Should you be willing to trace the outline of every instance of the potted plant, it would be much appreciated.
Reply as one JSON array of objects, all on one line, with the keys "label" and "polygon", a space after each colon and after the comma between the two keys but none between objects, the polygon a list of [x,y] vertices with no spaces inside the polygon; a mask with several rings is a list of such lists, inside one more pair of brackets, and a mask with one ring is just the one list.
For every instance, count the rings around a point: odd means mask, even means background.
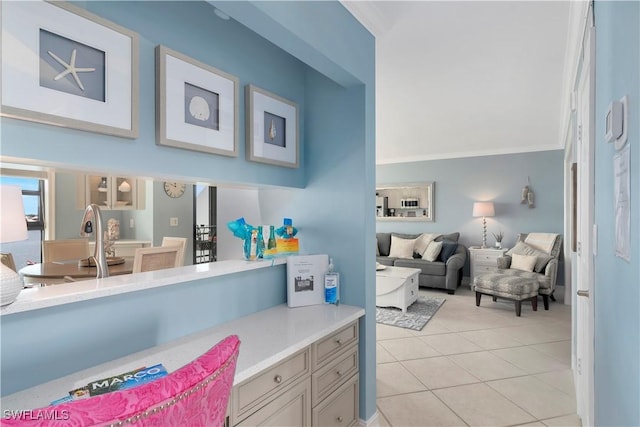
[{"label": "potted plant", "polygon": [[495,239],[495,244],[496,248],[501,249],[502,247],[502,242],[504,235],[502,231],[497,232],[499,233],[492,233]]}]

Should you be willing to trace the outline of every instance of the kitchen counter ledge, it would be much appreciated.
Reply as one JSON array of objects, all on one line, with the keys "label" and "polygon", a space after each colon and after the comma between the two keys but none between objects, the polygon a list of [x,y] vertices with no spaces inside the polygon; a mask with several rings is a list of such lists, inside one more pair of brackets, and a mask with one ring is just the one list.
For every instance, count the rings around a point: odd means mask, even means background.
[{"label": "kitchen counter ledge", "polygon": [[183,283],[198,280],[216,277],[280,265],[286,265],[286,258],[279,258],[271,260],[250,261],[240,260],[228,260],[139,273],[122,275],[101,279],[94,279],[42,287],[28,288],[21,292],[15,302],[0,308],[0,316],[23,312],[121,294]]},{"label": "kitchen counter ledge", "polygon": [[241,342],[234,383],[236,385],[317,341],[364,316],[364,309],[353,306],[324,304],[293,308],[289,308],[284,304],[230,321],[188,336],[87,369],[63,377],[1,398],[2,410],[26,410],[44,407],[54,400],[63,397],[70,390],[85,385],[90,381],[112,376],[135,369],[141,366],[152,366],[161,362],[168,372],[172,372],[195,359],[225,337],[232,334],[238,335]]}]

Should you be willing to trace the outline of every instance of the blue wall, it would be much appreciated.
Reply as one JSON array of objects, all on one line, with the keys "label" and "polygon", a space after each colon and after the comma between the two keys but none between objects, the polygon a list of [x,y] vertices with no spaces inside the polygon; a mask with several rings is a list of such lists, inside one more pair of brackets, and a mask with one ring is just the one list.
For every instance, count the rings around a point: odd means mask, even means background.
[{"label": "blue wall", "polygon": [[[250,82],[298,103],[304,113],[304,72],[307,67],[297,59],[233,20],[223,21],[213,13],[213,7],[205,2],[125,2],[90,1],[79,3],[90,11],[140,34],[139,59],[139,138],[132,140],[61,128],[53,130],[50,126],[2,118],[2,156],[13,156],[76,165],[87,171],[107,169],[162,179],[167,176],[186,177],[185,181],[214,180],[218,182],[246,182],[289,186],[302,188],[305,184],[304,169],[279,168],[245,161],[244,126],[244,86]],[[238,158],[232,158],[155,145],[155,48],[159,43],[238,77],[240,81],[239,149]],[[301,135],[304,135],[304,122],[301,121]],[[304,157],[304,144],[300,152]],[[19,140],[22,144],[11,144]]]},{"label": "blue wall", "polygon": [[[487,244],[492,246],[495,241],[491,232],[504,231],[503,247],[513,247],[518,232],[550,232],[563,233],[563,212],[564,195],[563,182],[564,152],[560,150],[536,152],[426,161],[388,165],[378,165],[376,180],[377,184],[435,181],[435,222],[418,222],[378,221],[375,229],[380,232],[395,232],[408,233],[437,232],[441,233],[460,232],[460,242],[466,246],[482,244],[482,219],[472,217],[472,210],[474,201],[494,201],[496,216],[487,219]],[[531,209],[520,203],[522,190],[529,177],[530,187],[535,193],[535,208]],[[559,265],[558,284],[563,283],[563,265]],[[464,272],[468,276],[468,260]]]},{"label": "blue wall", "polygon": [[202,280],[99,299],[10,315],[2,317],[2,396],[71,373],[202,330],[220,323],[286,302],[286,270],[283,265],[220,277],[215,280]]},{"label": "blue wall", "polygon": [[[640,229],[640,206],[638,199],[640,184],[640,4],[636,1],[621,2],[596,1],[594,10],[596,26],[595,191],[595,221],[598,226],[598,243],[595,270],[594,302],[595,306],[595,354],[594,361],[595,409],[595,425],[640,426],[640,294]],[[614,146],[604,141],[606,112],[610,101],[619,99],[628,94],[629,102],[629,131],[630,163],[631,261],[627,262],[614,255],[615,237],[613,166]]]},{"label": "blue wall", "polygon": [[[220,2],[220,7],[235,19],[222,22],[205,2],[89,2],[82,2],[91,11],[140,33],[140,136],[135,141],[2,118],[2,155],[59,163],[74,169],[132,172],[139,176],[179,179],[217,184],[230,183],[293,187],[295,191],[284,191],[276,197],[261,196],[261,209],[280,221],[283,216],[292,216],[309,251],[333,254],[336,266],[344,273],[343,302],[365,308],[367,315],[361,322],[361,390],[360,417],[367,420],[375,413],[375,356],[374,289],[366,284],[373,282],[375,138],[374,39],[339,2],[299,2],[283,5],[276,2]],[[285,301],[284,268],[276,267],[260,273],[241,273],[217,280],[189,282],[174,289],[155,290],[139,294],[150,308],[133,311],[127,297],[114,297],[65,307],[2,317],[2,395],[122,355]],[[159,43],[240,77],[241,87],[250,82],[299,103],[301,123],[301,168],[292,169],[247,162],[244,148],[244,99],[240,98],[240,151],[237,159],[155,145],[154,47]],[[55,327],[55,338],[39,341],[51,325],[64,325],[82,315],[83,326]],[[213,303],[190,320],[193,298]],[[94,343],[96,331],[104,332],[102,341],[95,351],[84,343]],[[32,373],[34,358],[47,361],[46,368]],[[132,333],[117,325],[141,325]],[[113,312],[119,313],[112,332]],[[29,354],[26,348],[38,348],[38,352]],[[79,346],[85,355],[77,360]],[[35,326],[38,336],[30,337]],[[230,302],[233,309],[225,311]]]}]

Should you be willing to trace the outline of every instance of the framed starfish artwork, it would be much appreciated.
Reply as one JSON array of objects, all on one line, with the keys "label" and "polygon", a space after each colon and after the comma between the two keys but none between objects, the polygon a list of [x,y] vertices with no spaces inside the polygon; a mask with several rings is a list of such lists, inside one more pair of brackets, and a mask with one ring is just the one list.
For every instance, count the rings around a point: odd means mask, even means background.
[{"label": "framed starfish artwork", "polygon": [[161,145],[205,152],[233,157],[237,156],[238,136],[239,131],[238,118],[239,78],[163,46],[156,46],[156,86],[158,105],[156,109],[157,123],[156,143]]},{"label": "framed starfish artwork", "polygon": [[298,104],[253,85],[245,86],[246,148],[247,160],[292,168],[299,168],[298,113]]},{"label": "framed starfish artwork", "polygon": [[30,1],[26,2],[6,1],[1,3],[2,35],[2,46],[1,115],[13,118],[135,139],[138,134],[138,37],[136,33],[66,2]]}]

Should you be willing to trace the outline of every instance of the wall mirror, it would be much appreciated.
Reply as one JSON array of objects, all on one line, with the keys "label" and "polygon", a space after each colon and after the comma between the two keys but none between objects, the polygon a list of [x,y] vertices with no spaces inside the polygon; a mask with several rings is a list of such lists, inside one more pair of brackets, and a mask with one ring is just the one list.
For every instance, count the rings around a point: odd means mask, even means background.
[{"label": "wall mirror", "polygon": [[[85,206],[90,202],[100,205],[104,228],[112,218],[119,223],[113,256],[132,257],[136,247],[151,246],[160,246],[165,236],[187,238],[187,247],[185,251],[185,265],[217,261],[217,206],[216,187],[211,183],[185,183],[186,191],[179,196],[169,196],[165,189],[167,182],[173,183],[173,178],[144,177],[134,174],[115,174],[108,171],[81,171],[58,164],[52,165],[0,157],[0,183],[23,186],[24,181],[35,181],[34,196],[23,196],[27,213],[35,212],[33,221],[29,220],[29,239],[24,241],[2,244],[3,252],[13,252],[18,269],[32,263],[41,263],[41,241],[77,238]],[[107,188],[104,192],[99,189],[105,180]],[[94,236],[90,236],[90,249],[92,253]]]},{"label": "wall mirror", "polygon": [[435,222],[435,217],[434,203],[435,199],[434,192],[435,182],[423,182],[421,183],[381,184],[376,185],[376,216],[377,220],[386,221],[424,221]]}]

